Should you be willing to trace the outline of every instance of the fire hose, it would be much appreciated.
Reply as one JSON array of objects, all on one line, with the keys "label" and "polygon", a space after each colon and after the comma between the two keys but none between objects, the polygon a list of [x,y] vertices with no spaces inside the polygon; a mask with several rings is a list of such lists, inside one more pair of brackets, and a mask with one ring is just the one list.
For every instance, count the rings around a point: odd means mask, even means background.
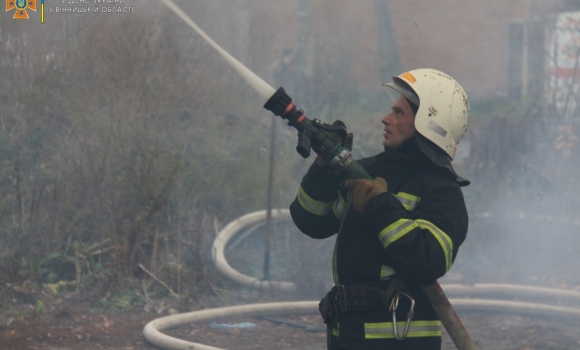
[{"label": "fire hose", "polygon": [[[179,8],[170,0],[161,0],[210,44],[266,101],[263,107],[285,120],[298,131],[298,143],[296,150],[302,157],[307,158],[310,154],[311,149],[328,162],[329,166],[338,170],[347,178],[354,179],[372,179],[359,163],[354,160],[351,153],[347,148],[327,137],[327,132],[336,132],[342,135],[342,140],[346,135],[346,127],[327,125],[316,119],[310,120],[301,109],[297,109],[291,98],[281,86],[277,91],[218,45]],[[422,287],[424,291],[451,338],[459,350],[477,350],[475,345],[437,281],[431,284]]]}]

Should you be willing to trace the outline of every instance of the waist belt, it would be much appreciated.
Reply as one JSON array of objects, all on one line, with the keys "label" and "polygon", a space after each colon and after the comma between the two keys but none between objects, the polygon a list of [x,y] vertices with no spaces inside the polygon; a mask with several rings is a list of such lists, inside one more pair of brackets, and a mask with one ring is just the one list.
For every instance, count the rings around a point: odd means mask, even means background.
[{"label": "waist belt", "polygon": [[332,288],[330,292],[322,299],[319,305],[319,310],[325,322],[335,319],[339,313],[345,313],[349,311],[362,311],[375,309],[389,306],[392,297],[395,291],[403,287],[402,283],[395,275],[385,290],[376,287],[360,285],[361,286],[350,286],[338,285]]},{"label": "waist belt", "polygon": [[331,293],[338,310],[340,313],[344,313],[348,311],[361,311],[374,309],[388,306],[392,293],[374,287],[364,286],[350,286],[338,285],[332,288]]},{"label": "waist belt", "polygon": [[[327,342],[331,345],[331,325],[337,322],[339,313],[345,313],[349,311],[354,311],[375,310],[382,307],[387,307],[392,314],[393,323],[365,324],[365,338],[377,338],[390,337],[390,335],[378,334],[383,333],[382,328],[392,328],[392,337],[398,340],[403,340],[408,336],[409,332],[413,325],[411,324],[414,313],[415,300],[406,292],[403,284],[396,276],[391,279],[391,281],[385,290],[369,286],[350,286],[338,285],[332,288],[330,292],[322,299],[319,305],[319,310],[327,326]],[[410,308],[407,313],[407,317],[406,322],[397,322],[396,313],[401,295],[407,298],[411,301]],[[418,323],[414,326],[417,330],[412,330],[412,333],[429,333],[429,336],[437,336],[436,332],[429,328],[429,332],[422,326],[427,326],[431,327],[435,326],[440,327],[439,321],[426,321]],[[404,326],[404,330],[401,336],[398,331],[398,326]],[[434,322],[438,324],[430,324]]]}]

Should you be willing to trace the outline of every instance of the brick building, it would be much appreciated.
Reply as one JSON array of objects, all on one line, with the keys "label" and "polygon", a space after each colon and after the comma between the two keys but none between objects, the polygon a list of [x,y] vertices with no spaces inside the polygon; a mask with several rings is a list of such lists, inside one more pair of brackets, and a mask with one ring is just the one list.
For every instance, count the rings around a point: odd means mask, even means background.
[{"label": "brick building", "polygon": [[[553,21],[554,13],[568,9],[555,0],[549,3],[531,0],[440,0],[436,2],[427,2],[419,0],[370,0],[360,1],[336,0],[297,0],[284,2],[284,6],[277,2],[261,2],[252,9],[249,37],[253,38],[268,25],[272,26],[268,34],[272,50],[266,59],[275,60],[275,52],[281,52],[283,45],[295,45],[310,40],[310,62],[315,68],[330,64],[349,71],[350,80],[361,90],[374,88],[379,77],[389,76],[384,72],[398,71],[393,66],[405,70],[421,67],[431,67],[447,72],[463,84],[471,97],[502,96],[525,93],[527,84],[533,85],[541,80],[541,74],[531,78],[530,73],[543,72],[544,60],[540,56],[546,45],[546,29]],[[387,57],[399,62],[387,62]],[[532,40],[535,46],[530,49]]]}]

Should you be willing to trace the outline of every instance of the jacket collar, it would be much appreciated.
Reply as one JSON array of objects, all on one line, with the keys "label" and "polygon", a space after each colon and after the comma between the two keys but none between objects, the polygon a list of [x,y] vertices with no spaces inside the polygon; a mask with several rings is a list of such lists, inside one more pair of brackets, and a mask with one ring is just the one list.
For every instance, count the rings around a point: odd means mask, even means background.
[{"label": "jacket collar", "polygon": [[381,157],[384,161],[393,162],[406,162],[410,163],[421,162],[426,162],[437,166],[446,169],[456,181],[460,187],[468,186],[471,182],[463,178],[457,174],[452,166],[450,158],[447,158],[446,161],[438,162],[434,162],[426,155],[418,142],[418,138],[423,136],[419,135],[405,141],[396,149],[390,149],[385,147],[383,153],[381,153]]}]

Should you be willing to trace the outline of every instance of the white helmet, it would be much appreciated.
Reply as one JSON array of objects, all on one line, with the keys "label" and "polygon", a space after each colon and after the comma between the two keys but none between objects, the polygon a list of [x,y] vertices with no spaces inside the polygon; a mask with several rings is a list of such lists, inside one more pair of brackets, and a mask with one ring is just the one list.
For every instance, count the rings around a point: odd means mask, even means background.
[{"label": "white helmet", "polygon": [[465,133],[469,122],[470,110],[469,102],[466,93],[459,83],[448,75],[440,71],[432,69],[417,69],[393,77],[393,83],[384,84],[394,89],[418,106],[415,118],[415,129],[423,136],[444,151],[453,159],[456,152],[456,146]]}]

